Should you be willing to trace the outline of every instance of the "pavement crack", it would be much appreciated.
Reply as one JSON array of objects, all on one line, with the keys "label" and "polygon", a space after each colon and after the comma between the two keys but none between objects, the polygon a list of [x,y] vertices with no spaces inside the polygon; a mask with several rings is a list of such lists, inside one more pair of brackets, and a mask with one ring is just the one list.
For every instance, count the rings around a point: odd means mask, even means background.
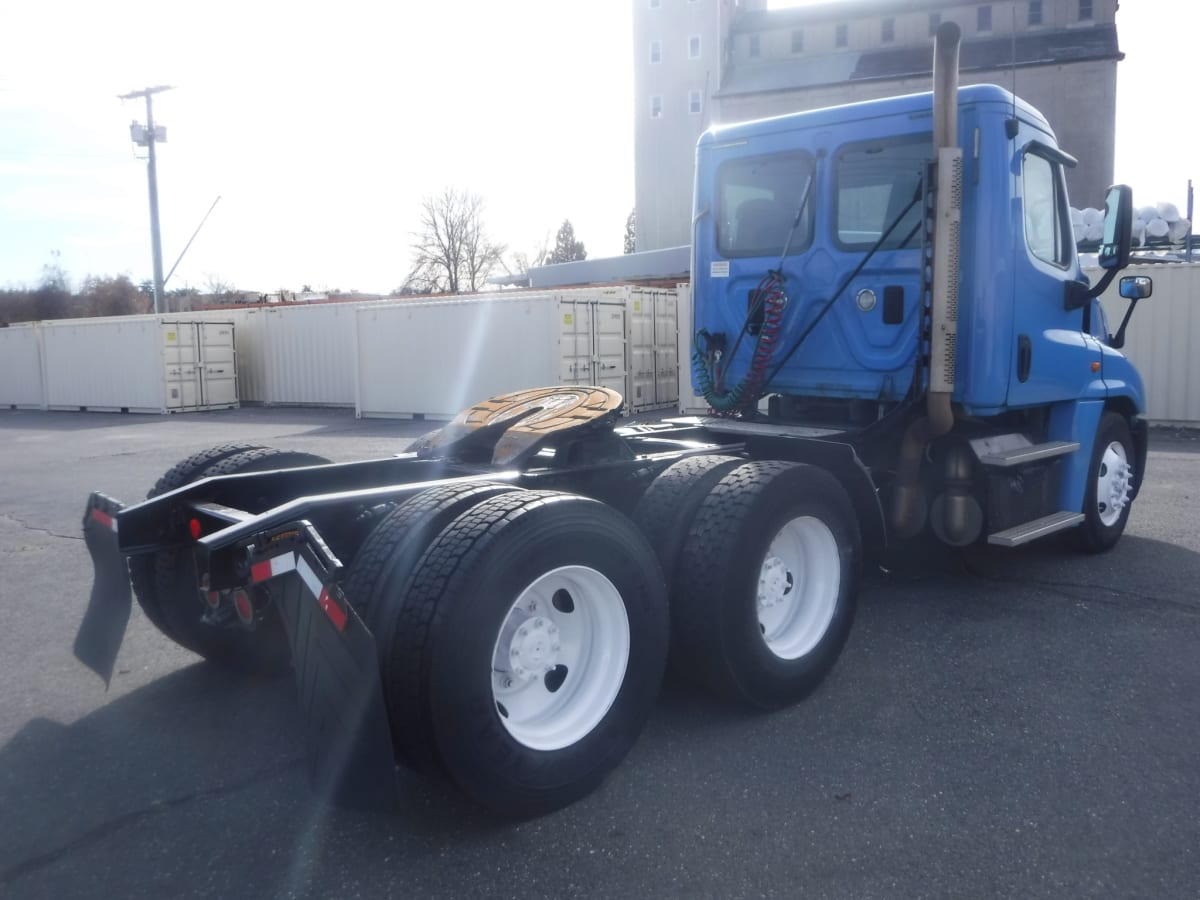
[{"label": "pavement crack", "polygon": [[82,541],[83,535],[74,535],[62,534],[54,531],[29,524],[10,514],[0,513],[0,519],[10,522],[27,531],[43,534],[48,536],[62,539]]},{"label": "pavement crack", "polygon": [[238,781],[168,799],[154,801],[147,806],[121,815],[95,826],[62,846],[20,862],[0,873],[0,889],[21,878],[53,864],[70,855],[93,845],[123,830],[168,811],[194,803],[235,793],[302,765],[305,759],[302,755],[255,771]]},{"label": "pavement crack", "polygon": [[[1038,579],[1031,579],[992,574],[980,571],[968,564],[965,571],[968,575],[987,582],[1044,588],[1072,601],[1097,602],[1115,606],[1118,601],[1134,601],[1162,606],[1192,615],[1200,615],[1200,609],[1193,603],[1116,587],[1109,584],[1097,584],[1085,582],[1066,582]],[[1086,595],[1080,593],[1089,591],[1094,592]],[[1108,595],[1109,599],[1098,594]]]}]

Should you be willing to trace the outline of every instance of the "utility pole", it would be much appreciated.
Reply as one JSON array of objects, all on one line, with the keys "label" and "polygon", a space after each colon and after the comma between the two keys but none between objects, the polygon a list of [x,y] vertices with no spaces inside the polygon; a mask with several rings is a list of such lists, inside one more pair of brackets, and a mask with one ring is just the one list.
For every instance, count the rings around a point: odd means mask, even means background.
[{"label": "utility pole", "polygon": [[146,102],[146,124],[145,128],[135,121],[131,125],[131,137],[136,145],[148,147],[148,176],[154,280],[154,313],[160,313],[160,304],[165,306],[162,256],[158,204],[155,143],[167,141],[165,127],[155,127],[153,118],[152,98],[154,94],[170,90],[171,86],[161,85],[119,95],[122,100],[144,97]]}]

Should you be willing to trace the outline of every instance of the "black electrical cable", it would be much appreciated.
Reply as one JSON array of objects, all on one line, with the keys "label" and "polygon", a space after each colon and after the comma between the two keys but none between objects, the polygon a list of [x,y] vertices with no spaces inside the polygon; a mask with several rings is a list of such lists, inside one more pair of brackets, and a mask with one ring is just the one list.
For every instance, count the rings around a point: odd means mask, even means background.
[{"label": "black electrical cable", "polygon": [[[765,391],[787,362],[792,357],[838,299],[858,276],[875,253],[880,249],[903,219],[921,199],[921,192],[918,192],[887,228],[840,287],[799,337],[785,356],[775,367],[762,386]],[[922,223],[918,223],[908,234],[899,246],[903,247],[915,235]]]}]

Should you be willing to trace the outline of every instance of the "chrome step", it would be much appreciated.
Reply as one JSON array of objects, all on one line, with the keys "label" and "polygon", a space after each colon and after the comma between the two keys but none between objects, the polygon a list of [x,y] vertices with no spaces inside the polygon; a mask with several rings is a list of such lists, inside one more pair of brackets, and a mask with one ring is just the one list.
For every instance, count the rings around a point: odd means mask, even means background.
[{"label": "chrome step", "polygon": [[986,466],[999,467],[1011,467],[1027,463],[1073,453],[1080,449],[1080,443],[1072,441],[1054,441],[1038,444],[1029,444],[1001,449],[995,449],[978,453],[980,462]]},{"label": "chrome step", "polygon": [[1060,511],[1013,527],[990,535],[987,543],[1008,547],[1014,547],[1067,528],[1074,526],[1083,521],[1085,517],[1083,513],[1064,511]]},{"label": "chrome step", "polygon": [[846,434],[845,430],[824,427],[789,425],[779,425],[757,422],[747,422],[716,417],[700,417],[698,423],[710,431],[722,434],[745,435],[758,435],[772,437],[826,438]]}]

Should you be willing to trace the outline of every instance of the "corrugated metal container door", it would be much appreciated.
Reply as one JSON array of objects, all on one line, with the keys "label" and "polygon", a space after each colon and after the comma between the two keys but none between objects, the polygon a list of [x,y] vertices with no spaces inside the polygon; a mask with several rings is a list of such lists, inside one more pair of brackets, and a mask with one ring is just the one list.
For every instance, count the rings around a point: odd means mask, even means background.
[{"label": "corrugated metal container door", "polygon": [[627,393],[626,344],[626,308],[624,303],[602,303],[593,305],[595,364],[593,384],[615,390],[623,396]]},{"label": "corrugated metal container door", "polygon": [[362,306],[356,309],[358,414],[365,417],[419,415],[447,418],[476,402],[498,394],[557,383],[562,374],[560,339],[562,324],[558,299],[552,294],[513,298],[466,298],[449,301]]},{"label": "corrugated metal container door", "polygon": [[42,363],[42,338],[40,325],[34,323],[15,325],[0,329],[0,404],[12,408],[44,409],[46,405]]},{"label": "corrugated metal container door", "polygon": [[269,309],[264,312],[265,324],[261,338],[265,361],[265,389],[260,402],[299,405],[353,406],[355,402],[355,352],[354,347],[355,307],[345,304],[323,304]]},{"label": "corrugated metal container door", "polygon": [[634,292],[629,301],[629,358],[628,389],[625,393],[627,406],[634,411],[651,408],[656,404],[655,326],[656,312],[656,297],[654,293],[639,291]]},{"label": "corrugated metal container door", "polygon": [[678,300],[675,291],[663,290],[655,292],[654,309],[653,349],[655,381],[655,403],[660,407],[674,405],[679,399],[679,358],[677,349],[678,335]]},{"label": "corrugated metal container door", "polygon": [[[1153,296],[1139,302],[1126,331],[1126,345],[1123,351],[1138,368],[1144,380],[1148,418],[1159,422],[1200,423],[1200,355],[1195,351],[1200,342],[1200,264],[1173,264],[1130,265],[1121,275],[1148,275],[1154,279]],[[1116,332],[1130,302],[1119,296],[1119,277],[1106,291],[1102,298],[1110,330]],[[1101,270],[1096,269],[1085,272],[1094,284],[1101,276]]]},{"label": "corrugated metal container door", "polygon": [[581,303],[567,295],[559,300],[560,329],[558,342],[560,363],[558,382],[564,385],[591,385],[593,377],[593,318],[591,306],[586,302]]},{"label": "corrugated metal container door", "polygon": [[52,409],[86,409],[120,411],[161,412],[165,409],[162,324],[152,315],[121,318],[48,322],[42,324],[47,404]]},{"label": "corrugated metal container door", "polygon": [[228,322],[220,323],[200,322],[196,324],[201,352],[200,376],[201,380],[201,396],[203,405],[210,407],[220,406],[225,407],[236,406],[238,402],[237,356],[235,346],[235,326]]},{"label": "corrugated metal container door", "polygon": [[201,404],[200,351],[196,325],[190,322],[174,321],[162,323],[162,353],[166,386],[166,408],[173,410],[197,407]]}]

